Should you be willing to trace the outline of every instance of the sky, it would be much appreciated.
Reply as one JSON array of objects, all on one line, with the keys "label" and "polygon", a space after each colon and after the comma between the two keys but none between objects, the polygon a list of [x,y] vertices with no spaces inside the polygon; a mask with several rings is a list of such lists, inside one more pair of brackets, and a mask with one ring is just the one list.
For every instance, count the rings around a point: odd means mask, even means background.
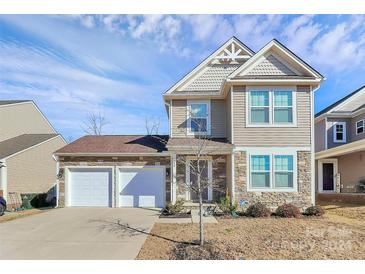
[{"label": "sky", "polygon": [[365,84],[365,15],[359,15],[0,15],[0,99],[33,99],[56,129],[68,141],[74,140],[84,135],[83,124],[91,113],[101,113],[108,122],[104,129],[104,134],[146,134],[145,120],[160,121],[159,134],[168,134],[168,121],[162,97],[163,93],[228,39],[235,36],[256,52],[272,39],[276,38],[327,78],[315,95],[315,111],[317,112]]}]

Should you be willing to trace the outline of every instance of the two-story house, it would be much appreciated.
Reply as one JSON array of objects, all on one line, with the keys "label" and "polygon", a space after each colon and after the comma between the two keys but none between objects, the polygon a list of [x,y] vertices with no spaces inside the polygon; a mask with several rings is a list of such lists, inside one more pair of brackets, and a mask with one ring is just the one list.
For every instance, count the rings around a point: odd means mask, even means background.
[{"label": "two-story house", "polygon": [[315,136],[316,165],[317,169],[316,176],[316,182],[318,193],[350,193],[365,192],[365,133],[364,129],[365,109],[365,85],[345,97],[319,112],[315,115]]},{"label": "two-story house", "polygon": [[[314,157],[314,128],[313,95],[324,77],[275,39],[255,53],[235,37],[226,42],[172,87],[163,95],[169,120],[170,136],[86,136],[55,152],[59,160],[60,205],[64,203],[68,206],[85,205],[162,207],[166,201],[174,202],[179,198],[194,202],[198,197],[186,186],[193,184],[196,177],[192,171],[190,163],[197,160],[196,152],[204,139],[205,158],[207,170],[205,175],[211,183],[204,194],[204,200],[208,202],[217,200],[223,195],[229,195],[231,199],[238,202],[242,199],[250,203],[259,201],[273,207],[286,203],[292,203],[302,208],[315,204]],[[103,198],[97,201],[96,186]]]},{"label": "two-story house", "polygon": [[49,198],[55,197],[56,173],[56,162],[53,156],[53,152],[66,144],[63,138],[56,131],[34,102],[30,100],[0,100],[0,196],[2,196],[8,201],[8,208],[20,206],[21,200],[19,195],[24,194],[50,193]]}]

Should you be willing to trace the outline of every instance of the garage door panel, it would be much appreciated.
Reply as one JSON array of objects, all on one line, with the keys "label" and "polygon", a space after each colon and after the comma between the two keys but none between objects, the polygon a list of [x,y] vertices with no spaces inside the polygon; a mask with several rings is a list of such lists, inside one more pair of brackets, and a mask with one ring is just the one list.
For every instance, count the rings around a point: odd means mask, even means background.
[{"label": "garage door panel", "polygon": [[127,168],[129,169],[122,168],[119,172],[119,206],[124,207],[164,207],[165,196],[164,167],[145,167],[143,168]]},{"label": "garage door panel", "polygon": [[70,171],[69,192],[70,206],[97,206],[106,207],[111,206],[111,200],[112,190],[111,186],[112,174],[112,169],[87,169],[71,169]]}]

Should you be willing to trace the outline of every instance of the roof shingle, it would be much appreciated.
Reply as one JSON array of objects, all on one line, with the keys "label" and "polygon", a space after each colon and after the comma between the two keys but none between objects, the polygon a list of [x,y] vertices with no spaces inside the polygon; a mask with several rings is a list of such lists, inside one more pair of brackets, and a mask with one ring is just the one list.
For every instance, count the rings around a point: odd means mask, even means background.
[{"label": "roof shingle", "polygon": [[10,156],[16,153],[24,150],[38,144],[50,139],[54,137],[60,135],[58,134],[24,134],[19,136],[8,139],[1,142],[0,143],[0,159]]},{"label": "roof shingle", "polygon": [[89,154],[96,153],[116,154],[123,153],[154,153],[166,151],[166,147],[165,145],[169,137],[165,135],[105,135],[95,136],[87,135],[71,143],[56,151],[55,154],[61,155],[64,154],[80,154],[85,153]]}]

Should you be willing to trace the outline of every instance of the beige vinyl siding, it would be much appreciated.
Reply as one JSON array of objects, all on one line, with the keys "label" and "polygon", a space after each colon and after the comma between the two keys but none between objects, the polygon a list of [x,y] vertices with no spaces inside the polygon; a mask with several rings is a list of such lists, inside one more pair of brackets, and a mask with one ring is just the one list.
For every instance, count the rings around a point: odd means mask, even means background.
[{"label": "beige vinyl siding", "polygon": [[309,86],[297,86],[297,93],[296,101],[297,105],[297,127],[246,127],[246,90],[244,86],[239,87],[234,87],[233,98],[233,110],[234,144],[237,146],[310,146],[311,128],[311,115],[310,90]]},{"label": "beige vinyl siding", "polygon": [[323,119],[322,120],[316,123],[315,126],[314,132],[315,134],[315,152],[320,151],[325,149],[325,144],[326,126],[326,121],[327,120]]},{"label": "beige vinyl siding", "polygon": [[232,124],[231,120],[232,119],[231,104],[231,92],[228,92],[228,94],[226,98],[226,134],[228,141],[232,142],[232,138],[231,134],[232,128]]},{"label": "beige vinyl siding", "polygon": [[0,142],[5,140],[11,138],[18,136],[22,134],[39,133],[47,134],[50,133],[55,133],[51,126],[47,122],[42,116],[32,102],[28,102],[26,103],[17,104],[11,105],[5,105],[0,107],[0,121],[1,125],[0,134]]},{"label": "beige vinyl siding", "polygon": [[215,138],[225,138],[226,136],[226,104],[225,100],[220,100],[216,99],[218,100],[211,100],[211,136]]},{"label": "beige vinyl siding", "polygon": [[53,157],[53,152],[64,146],[65,144],[61,137],[58,136],[39,145],[24,151],[16,155],[11,157],[6,160],[7,170],[8,192],[29,193],[45,193],[53,187],[56,182],[56,162]]},{"label": "beige vinyl siding", "polygon": [[[187,136],[187,100],[172,100],[171,119],[171,130],[173,138],[190,137],[194,136]],[[226,104],[225,100],[215,99],[210,101],[211,119],[211,137],[218,138],[226,138]]]},{"label": "beige vinyl siding", "polygon": [[359,181],[365,179],[365,171],[364,167],[365,163],[365,151],[353,153],[337,157],[338,161],[338,172],[340,173],[341,183],[341,192],[356,192]]},{"label": "beige vinyl siding", "polygon": [[172,104],[171,115],[170,120],[171,118],[171,130],[172,136],[170,137],[186,137],[187,133],[186,129],[187,125],[187,120],[186,122],[187,116],[187,100],[172,100]]}]

